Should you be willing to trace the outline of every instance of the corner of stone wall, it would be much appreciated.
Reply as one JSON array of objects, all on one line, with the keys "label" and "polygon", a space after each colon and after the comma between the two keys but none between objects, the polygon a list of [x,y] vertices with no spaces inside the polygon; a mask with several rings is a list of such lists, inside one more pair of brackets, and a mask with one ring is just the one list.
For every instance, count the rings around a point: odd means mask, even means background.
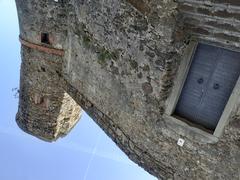
[{"label": "corner of stone wall", "polygon": [[67,134],[79,120],[81,112],[80,106],[65,92],[63,88],[64,85],[61,74],[62,62],[62,57],[45,53],[23,46],[22,47],[22,59],[20,85],[19,106],[16,121],[19,127],[24,131],[30,134],[46,141],[53,141]]}]

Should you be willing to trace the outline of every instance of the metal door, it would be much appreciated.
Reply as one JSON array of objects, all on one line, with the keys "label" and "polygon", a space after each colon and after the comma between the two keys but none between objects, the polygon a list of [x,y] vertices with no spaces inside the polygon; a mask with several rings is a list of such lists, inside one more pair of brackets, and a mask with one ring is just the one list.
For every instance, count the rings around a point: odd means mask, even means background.
[{"label": "metal door", "polygon": [[235,85],[240,73],[240,53],[239,53],[221,48],[203,44],[199,44],[197,48],[196,52],[193,58],[191,66],[181,94],[175,110],[175,114],[195,123],[203,126],[208,129],[214,130],[221,116],[227,102]]}]

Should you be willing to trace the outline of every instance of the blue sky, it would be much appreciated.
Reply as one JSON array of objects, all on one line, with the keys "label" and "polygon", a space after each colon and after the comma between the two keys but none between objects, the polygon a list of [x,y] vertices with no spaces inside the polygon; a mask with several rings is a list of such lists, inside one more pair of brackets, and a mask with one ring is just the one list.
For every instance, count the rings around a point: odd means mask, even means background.
[{"label": "blue sky", "polygon": [[0,94],[2,103],[0,109],[0,180],[51,180],[55,179],[60,180],[156,180],[156,179],[134,163],[113,143],[111,139],[107,137],[101,129],[84,113],[80,121],[67,137],[61,139],[53,143],[44,142],[21,131],[17,126],[15,122],[15,115],[17,111],[17,107],[18,99],[14,97],[16,91],[12,89],[19,87],[20,53],[20,45],[18,39],[19,31],[16,10],[14,0],[0,0],[0,79],[1,87]]}]

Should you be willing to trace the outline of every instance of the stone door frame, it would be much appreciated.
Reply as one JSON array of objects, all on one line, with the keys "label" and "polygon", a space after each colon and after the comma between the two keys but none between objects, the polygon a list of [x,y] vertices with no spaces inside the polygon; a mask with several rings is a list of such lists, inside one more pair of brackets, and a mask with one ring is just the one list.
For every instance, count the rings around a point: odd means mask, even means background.
[{"label": "stone door frame", "polygon": [[[190,125],[173,116],[174,111],[179,98],[186,79],[197,47],[199,43],[197,40],[191,40],[188,46],[185,51],[181,61],[174,81],[174,85],[170,95],[166,102],[166,110],[164,116],[166,118],[166,122],[177,132],[181,135],[186,136],[190,138],[195,140],[204,142],[213,143],[217,142],[223,133],[225,127],[228,123],[231,116],[232,110],[237,103],[240,95],[240,77],[239,77],[229,98],[221,116],[217,125],[213,133],[210,133],[194,126],[190,126]],[[207,42],[202,42],[200,43],[212,45],[211,43]],[[214,44],[214,46],[227,49],[226,47],[222,47]]]}]

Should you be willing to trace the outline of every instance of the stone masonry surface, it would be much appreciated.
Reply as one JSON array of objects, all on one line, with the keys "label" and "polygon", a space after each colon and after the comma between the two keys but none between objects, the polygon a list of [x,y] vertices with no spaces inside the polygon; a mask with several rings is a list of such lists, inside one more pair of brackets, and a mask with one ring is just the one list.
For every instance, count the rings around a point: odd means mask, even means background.
[{"label": "stone masonry surface", "polygon": [[[20,26],[20,37],[26,42],[32,43],[41,47],[64,50],[64,55],[54,54],[24,45],[22,45],[22,58],[19,107],[16,121],[23,130],[39,138],[49,141],[55,140],[59,137],[66,134],[73,128],[80,116],[80,107],[87,112],[115,143],[135,162],[157,177],[163,179],[234,179],[239,180],[240,176],[240,113],[239,106],[234,107],[231,118],[222,135],[216,143],[210,143],[204,140],[197,141],[191,136],[186,135],[174,130],[164,117],[166,107],[166,103],[176,79],[176,74],[186,48],[192,39],[238,50],[239,49],[240,3],[235,0],[224,1],[220,0],[166,0],[62,0],[58,2],[51,0],[16,0]],[[41,42],[41,33],[49,33],[49,44]],[[176,141],[180,138],[186,139],[183,147],[178,146]]]}]

